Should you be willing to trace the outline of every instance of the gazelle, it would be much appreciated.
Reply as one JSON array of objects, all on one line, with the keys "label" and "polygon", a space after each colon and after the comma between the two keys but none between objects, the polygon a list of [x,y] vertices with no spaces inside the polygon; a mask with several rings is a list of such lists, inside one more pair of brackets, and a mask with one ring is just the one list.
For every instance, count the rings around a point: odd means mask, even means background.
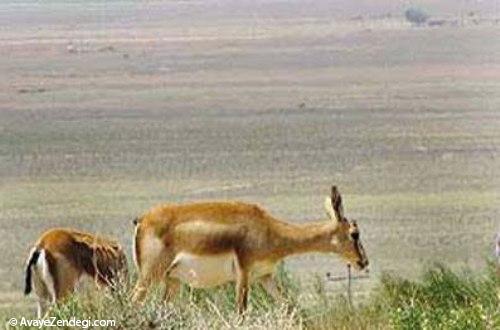
[{"label": "gazelle", "polygon": [[344,216],[341,195],[333,185],[330,197],[326,199],[325,206],[329,219],[301,225],[288,223],[277,219],[256,205],[239,202],[210,202],[186,204],[169,204],[156,207],[134,221],[136,225],[134,255],[136,264],[139,269],[139,278],[134,290],[134,300],[139,301],[143,299],[151,283],[164,281],[167,287],[165,294],[167,299],[176,293],[181,281],[197,288],[206,288],[236,281],[237,307],[240,313],[246,308],[247,298],[250,283],[259,281],[271,296],[278,298],[280,294],[272,276],[278,263],[287,256],[310,252],[332,252],[338,254],[358,269],[363,269],[369,264],[360,240],[359,228],[354,221],[350,223]]},{"label": "gazelle", "polygon": [[126,257],[120,245],[114,241],[101,237],[71,229],[56,228],[44,232],[31,251],[27,261],[25,276],[25,295],[30,294],[33,286],[38,297],[38,318],[43,317],[50,305],[62,299],[75,290],[76,286],[84,274],[93,278],[98,284],[109,285],[113,283],[121,273],[126,271]]}]

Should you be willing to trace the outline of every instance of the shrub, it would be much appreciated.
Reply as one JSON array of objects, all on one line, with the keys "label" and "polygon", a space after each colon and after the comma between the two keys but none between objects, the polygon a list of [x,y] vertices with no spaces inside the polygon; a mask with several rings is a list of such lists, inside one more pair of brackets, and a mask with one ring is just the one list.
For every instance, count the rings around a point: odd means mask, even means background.
[{"label": "shrub", "polygon": [[500,281],[496,264],[490,263],[485,272],[473,274],[469,271],[455,272],[442,265],[434,265],[425,270],[418,282],[391,275],[383,275],[369,297],[354,306],[349,305],[344,295],[336,295],[326,289],[322,279],[316,278],[311,287],[306,290],[282,268],[278,272],[277,278],[285,299],[276,303],[257,285],[251,291],[249,307],[243,318],[235,312],[234,285],[208,290],[194,290],[183,286],[179,297],[170,303],[163,302],[160,288],[153,288],[143,305],[131,303],[132,281],[118,284],[114,290],[90,290],[74,295],[51,310],[51,316],[61,319],[115,319],[118,329],[227,329],[231,328],[256,329],[356,329],[495,329],[500,327]]},{"label": "shrub", "polygon": [[418,8],[410,8],[405,11],[405,16],[408,21],[414,24],[420,25],[426,22],[428,18],[428,15],[422,10]]}]

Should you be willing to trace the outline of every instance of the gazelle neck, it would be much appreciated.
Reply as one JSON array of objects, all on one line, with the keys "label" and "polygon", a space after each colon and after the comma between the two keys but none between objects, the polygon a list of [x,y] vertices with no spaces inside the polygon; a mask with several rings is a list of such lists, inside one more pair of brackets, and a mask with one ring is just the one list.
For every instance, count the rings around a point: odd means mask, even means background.
[{"label": "gazelle neck", "polygon": [[334,247],[332,244],[332,236],[335,231],[335,224],[331,221],[321,221],[305,224],[300,224],[281,223],[279,227],[279,238],[275,247],[278,255],[282,257],[311,252],[334,252]]}]

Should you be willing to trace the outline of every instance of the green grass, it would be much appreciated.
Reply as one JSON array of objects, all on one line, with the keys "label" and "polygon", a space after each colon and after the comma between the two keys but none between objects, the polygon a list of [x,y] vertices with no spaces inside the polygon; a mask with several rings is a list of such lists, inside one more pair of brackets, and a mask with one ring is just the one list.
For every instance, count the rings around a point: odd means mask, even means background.
[{"label": "green grass", "polygon": [[343,295],[335,295],[325,289],[324,282],[319,279],[309,288],[304,288],[285,271],[280,269],[277,278],[282,289],[284,298],[282,302],[275,302],[257,285],[251,292],[249,309],[242,318],[235,311],[233,286],[229,285],[221,289],[195,290],[183,287],[178,298],[168,303],[162,301],[160,288],[154,288],[143,305],[139,306],[130,302],[132,284],[128,283],[119,285],[115,291],[90,291],[74,295],[51,311],[51,315],[59,319],[115,319],[118,329],[220,329],[224,328],[271,329],[459,329],[497,329],[500,325],[500,279],[497,266],[491,262],[486,269],[476,273],[466,270],[455,272],[444,266],[438,264],[427,268],[418,280],[414,281],[388,274],[383,275],[369,297],[359,302],[354,306],[350,306]]},{"label": "green grass", "polygon": [[456,273],[441,265],[437,265],[425,272],[420,282],[413,282],[389,276],[385,276],[382,280],[382,290],[389,311],[388,316],[392,327],[400,329],[433,329],[437,328],[450,329],[492,329],[500,327],[500,307],[499,303],[500,285],[498,270],[491,264],[485,274],[472,274],[469,270],[461,273]]}]

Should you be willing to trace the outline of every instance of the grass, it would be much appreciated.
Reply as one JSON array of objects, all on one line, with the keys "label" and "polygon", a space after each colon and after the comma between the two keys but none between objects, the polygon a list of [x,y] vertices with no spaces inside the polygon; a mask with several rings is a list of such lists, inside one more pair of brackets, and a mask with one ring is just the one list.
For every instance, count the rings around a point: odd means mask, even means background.
[{"label": "grass", "polygon": [[456,273],[441,265],[437,265],[425,272],[420,282],[413,282],[395,277],[387,276],[382,279],[382,290],[388,309],[388,317],[392,326],[401,329],[433,329],[437,328],[452,329],[492,329],[500,327],[500,307],[499,303],[500,283],[497,269],[491,264],[485,274],[475,275],[467,271]]},{"label": "grass", "polygon": [[243,318],[235,312],[233,285],[228,285],[221,289],[195,290],[183,287],[179,297],[172,302],[162,302],[160,288],[154,288],[143,305],[139,306],[130,302],[131,283],[120,284],[115,291],[89,291],[74,295],[51,311],[51,315],[59,319],[115,319],[118,329],[227,329],[237,327],[247,329],[460,329],[496,329],[500,324],[500,279],[497,266],[491,262],[486,269],[476,274],[467,269],[458,273],[438,263],[427,268],[418,280],[414,281],[387,274],[383,275],[369,297],[354,306],[350,306],[343,295],[334,295],[326,289],[323,282],[318,279],[312,287],[305,289],[283,269],[278,272],[277,279],[283,291],[283,302],[274,302],[261,287],[255,286],[251,292],[249,308]]}]

